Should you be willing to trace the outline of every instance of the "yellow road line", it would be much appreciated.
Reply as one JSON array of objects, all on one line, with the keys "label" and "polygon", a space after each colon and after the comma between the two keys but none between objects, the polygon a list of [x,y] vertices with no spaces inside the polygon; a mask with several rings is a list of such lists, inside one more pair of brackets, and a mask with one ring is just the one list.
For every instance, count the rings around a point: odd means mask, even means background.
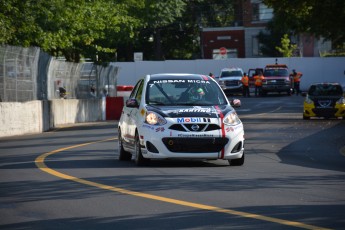
[{"label": "yellow road line", "polygon": [[284,225],[297,227],[307,229],[319,229],[325,230],[328,228],[323,228],[294,221],[290,221],[277,218],[271,217],[239,211],[229,209],[225,209],[214,206],[205,205],[186,201],[169,198],[164,197],[145,193],[132,191],[118,187],[115,187],[90,181],[79,178],[62,173],[48,167],[44,162],[47,157],[54,154],[67,150],[107,141],[115,140],[118,138],[112,138],[104,140],[98,141],[85,143],[81,144],[58,149],[41,155],[36,158],[35,161],[36,166],[41,170],[47,173],[63,179],[74,181],[83,184],[111,191],[134,196],[160,201],[193,208],[211,211],[233,215],[260,220],[276,223]]}]

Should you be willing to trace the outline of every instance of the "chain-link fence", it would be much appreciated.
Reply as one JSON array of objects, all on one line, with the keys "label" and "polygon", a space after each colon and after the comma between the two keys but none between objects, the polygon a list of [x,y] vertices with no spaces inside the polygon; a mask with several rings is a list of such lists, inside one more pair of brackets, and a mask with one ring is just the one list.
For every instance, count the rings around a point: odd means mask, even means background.
[{"label": "chain-link fence", "polygon": [[27,48],[8,46],[0,46],[0,101],[12,102],[16,101],[18,102],[34,100],[48,100],[60,98],[70,99],[74,98],[78,99],[99,98],[103,96],[116,96],[116,90],[118,67],[112,65],[108,66],[100,66],[90,62],[80,63],[74,63],[68,62],[54,58],[43,52],[38,48]]},{"label": "chain-link fence", "polygon": [[39,48],[32,47],[28,48],[15,47],[11,46],[0,46],[0,101],[19,101],[17,102],[35,100],[37,99],[36,91],[37,67],[39,56]]}]

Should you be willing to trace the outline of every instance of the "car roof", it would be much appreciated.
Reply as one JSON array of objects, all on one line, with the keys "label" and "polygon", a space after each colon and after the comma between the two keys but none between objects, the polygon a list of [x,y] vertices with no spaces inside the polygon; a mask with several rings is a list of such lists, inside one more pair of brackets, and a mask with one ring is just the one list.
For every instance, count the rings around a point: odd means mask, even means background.
[{"label": "car roof", "polygon": [[224,68],[220,71],[243,71],[242,68],[236,67],[233,67],[229,68]]},{"label": "car roof", "polygon": [[190,79],[199,80],[207,80],[211,79],[210,77],[205,75],[199,74],[181,73],[161,73],[157,74],[147,75],[150,80],[160,80],[177,79],[186,78]]},{"label": "car roof", "polygon": [[283,69],[288,68],[287,65],[283,64],[282,64],[269,64],[264,67],[266,68],[285,68]]},{"label": "car roof", "polygon": [[340,83],[334,82],[317,82],[310,85],[337,85],[341,86]]}]

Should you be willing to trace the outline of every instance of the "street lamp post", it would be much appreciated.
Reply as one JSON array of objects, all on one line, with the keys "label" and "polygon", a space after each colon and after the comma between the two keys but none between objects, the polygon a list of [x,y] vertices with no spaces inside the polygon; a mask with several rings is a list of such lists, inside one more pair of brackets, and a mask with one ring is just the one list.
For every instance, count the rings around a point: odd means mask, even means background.
[{"label": "street lamp post", "polygon": [[203,42],[203,28],[200,24],[199,26],[200,36],[200,49],[201,59],[204,59],[204,55]]}]

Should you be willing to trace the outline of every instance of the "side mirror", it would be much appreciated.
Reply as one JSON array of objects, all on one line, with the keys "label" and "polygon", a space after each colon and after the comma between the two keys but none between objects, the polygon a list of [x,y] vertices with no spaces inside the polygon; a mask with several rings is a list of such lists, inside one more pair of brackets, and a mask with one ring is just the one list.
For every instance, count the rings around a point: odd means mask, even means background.
[{"label": "side mirror", "polygon": [[137,100],[133,98],[129,99],[126,101],[126,106],[130,108],[139,108],[139,104]]},{"label": "side mirror", "polygon": [[241,101],[238,99],[232,99],[230,102],[231,106],[235,108],[241,107]]}]

